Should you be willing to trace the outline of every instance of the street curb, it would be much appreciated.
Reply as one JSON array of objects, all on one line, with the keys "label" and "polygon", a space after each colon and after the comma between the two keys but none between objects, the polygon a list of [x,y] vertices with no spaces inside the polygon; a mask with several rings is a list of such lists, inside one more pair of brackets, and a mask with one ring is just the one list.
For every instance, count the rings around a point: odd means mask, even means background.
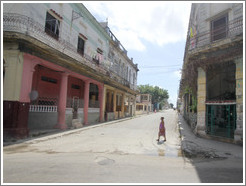
[{"label": "street curb", "polygon": [[180,140],[181,146],[180,146],[183,157],[187,158],[185,157],[187,157],[187,153],[185,152],[187,152],[186,141],[185,143],[183,132],[181,130],[181,126],[182,124],[180,119],[180,115],[178,113],[178,128],[180,136]]},{"label": "street curb", "polygon": [[[194,142],[190,142],[185,138],[187,138],[184,131],[186,129],[183,129],[182,131],[181,126],[186,124],[188,123],[181,123],[186,121],[181,121],[181,118],[179,118],[183,116],[179,115],[178,118],[178,122],[180,135],[181,141],[181,147],[182,155],[186,158],[190,159],[200,157],[207,158],[214,157],[211,155],[207,155],[209,154],[205,152],[207,151],[199,151],[197,150],[201,147]],[[189,144],[191,145],[188,145]]]}]

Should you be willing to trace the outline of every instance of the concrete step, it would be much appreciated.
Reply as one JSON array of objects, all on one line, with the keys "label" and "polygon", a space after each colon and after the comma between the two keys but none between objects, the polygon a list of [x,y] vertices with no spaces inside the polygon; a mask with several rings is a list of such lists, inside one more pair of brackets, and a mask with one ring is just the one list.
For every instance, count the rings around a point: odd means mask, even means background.
[{"label": "concrete step", "polygon": [[82,124],[80,119],[73,119],[72,122],[72,128],[78,129],[76,128],[82,128],[83,126],[83,124]]}]

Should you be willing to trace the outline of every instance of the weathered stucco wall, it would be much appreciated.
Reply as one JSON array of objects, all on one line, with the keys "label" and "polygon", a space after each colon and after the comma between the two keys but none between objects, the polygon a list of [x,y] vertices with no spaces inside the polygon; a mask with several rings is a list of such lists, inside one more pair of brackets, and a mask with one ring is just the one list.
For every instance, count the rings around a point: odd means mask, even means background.
[{"label": "weathered stucco wall", "polygon": [[199,67],[198,70],[198,77],[197,84],[198,82],[197,99],[197,125],[195,131],[198,135],[205,136],[206,134],[205,130],[206,124],[205,120],[206,116],[206,103],[205,105],[206,99],[206,73],[203,69]]},{"label": "weathered stucco wall", "polygon": [[236,66],[236,101],[237,107],[236,105],[237,113],[237,127],[235,131],[234,138],[236,143],[242,143],[243,139],[243,103],[244,103],[243,100],[243,58],[239,58],[235,60]]}]

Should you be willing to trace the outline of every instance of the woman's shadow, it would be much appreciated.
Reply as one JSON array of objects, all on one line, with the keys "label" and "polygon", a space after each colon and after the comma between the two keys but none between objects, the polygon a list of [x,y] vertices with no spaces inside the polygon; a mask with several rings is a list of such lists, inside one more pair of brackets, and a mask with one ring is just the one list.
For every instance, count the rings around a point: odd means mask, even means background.
[{"label": "woman's shadow", "polygon": [[157,141],[158,146],[159,145],[163,144],[166,140],[162,139],[164,140],[161,140]]}]

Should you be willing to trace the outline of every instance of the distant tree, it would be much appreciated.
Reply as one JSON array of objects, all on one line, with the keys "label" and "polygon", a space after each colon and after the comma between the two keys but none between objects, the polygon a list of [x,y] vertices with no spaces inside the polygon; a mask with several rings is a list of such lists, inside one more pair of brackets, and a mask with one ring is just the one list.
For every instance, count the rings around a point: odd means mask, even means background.
[{"label": "distant tree", "polygon": [[141,94],[148,94],[152,95],[152,101],[153,105],[155,103],[163,103],[169,98],[168,91],[157,86],[152,86],[148,84],[146,85],[139,85],[138,88]]},{"label": "distant tree", "polygon": [[171,103],[170,102],[170,106],[172,109],[174,105]]},{"label": "distant tree", "polygon": [[160,109],[165,109],[163,108],[169,107],[169,104],[166,98],[165,100],[163,100],[160,104]]}]

